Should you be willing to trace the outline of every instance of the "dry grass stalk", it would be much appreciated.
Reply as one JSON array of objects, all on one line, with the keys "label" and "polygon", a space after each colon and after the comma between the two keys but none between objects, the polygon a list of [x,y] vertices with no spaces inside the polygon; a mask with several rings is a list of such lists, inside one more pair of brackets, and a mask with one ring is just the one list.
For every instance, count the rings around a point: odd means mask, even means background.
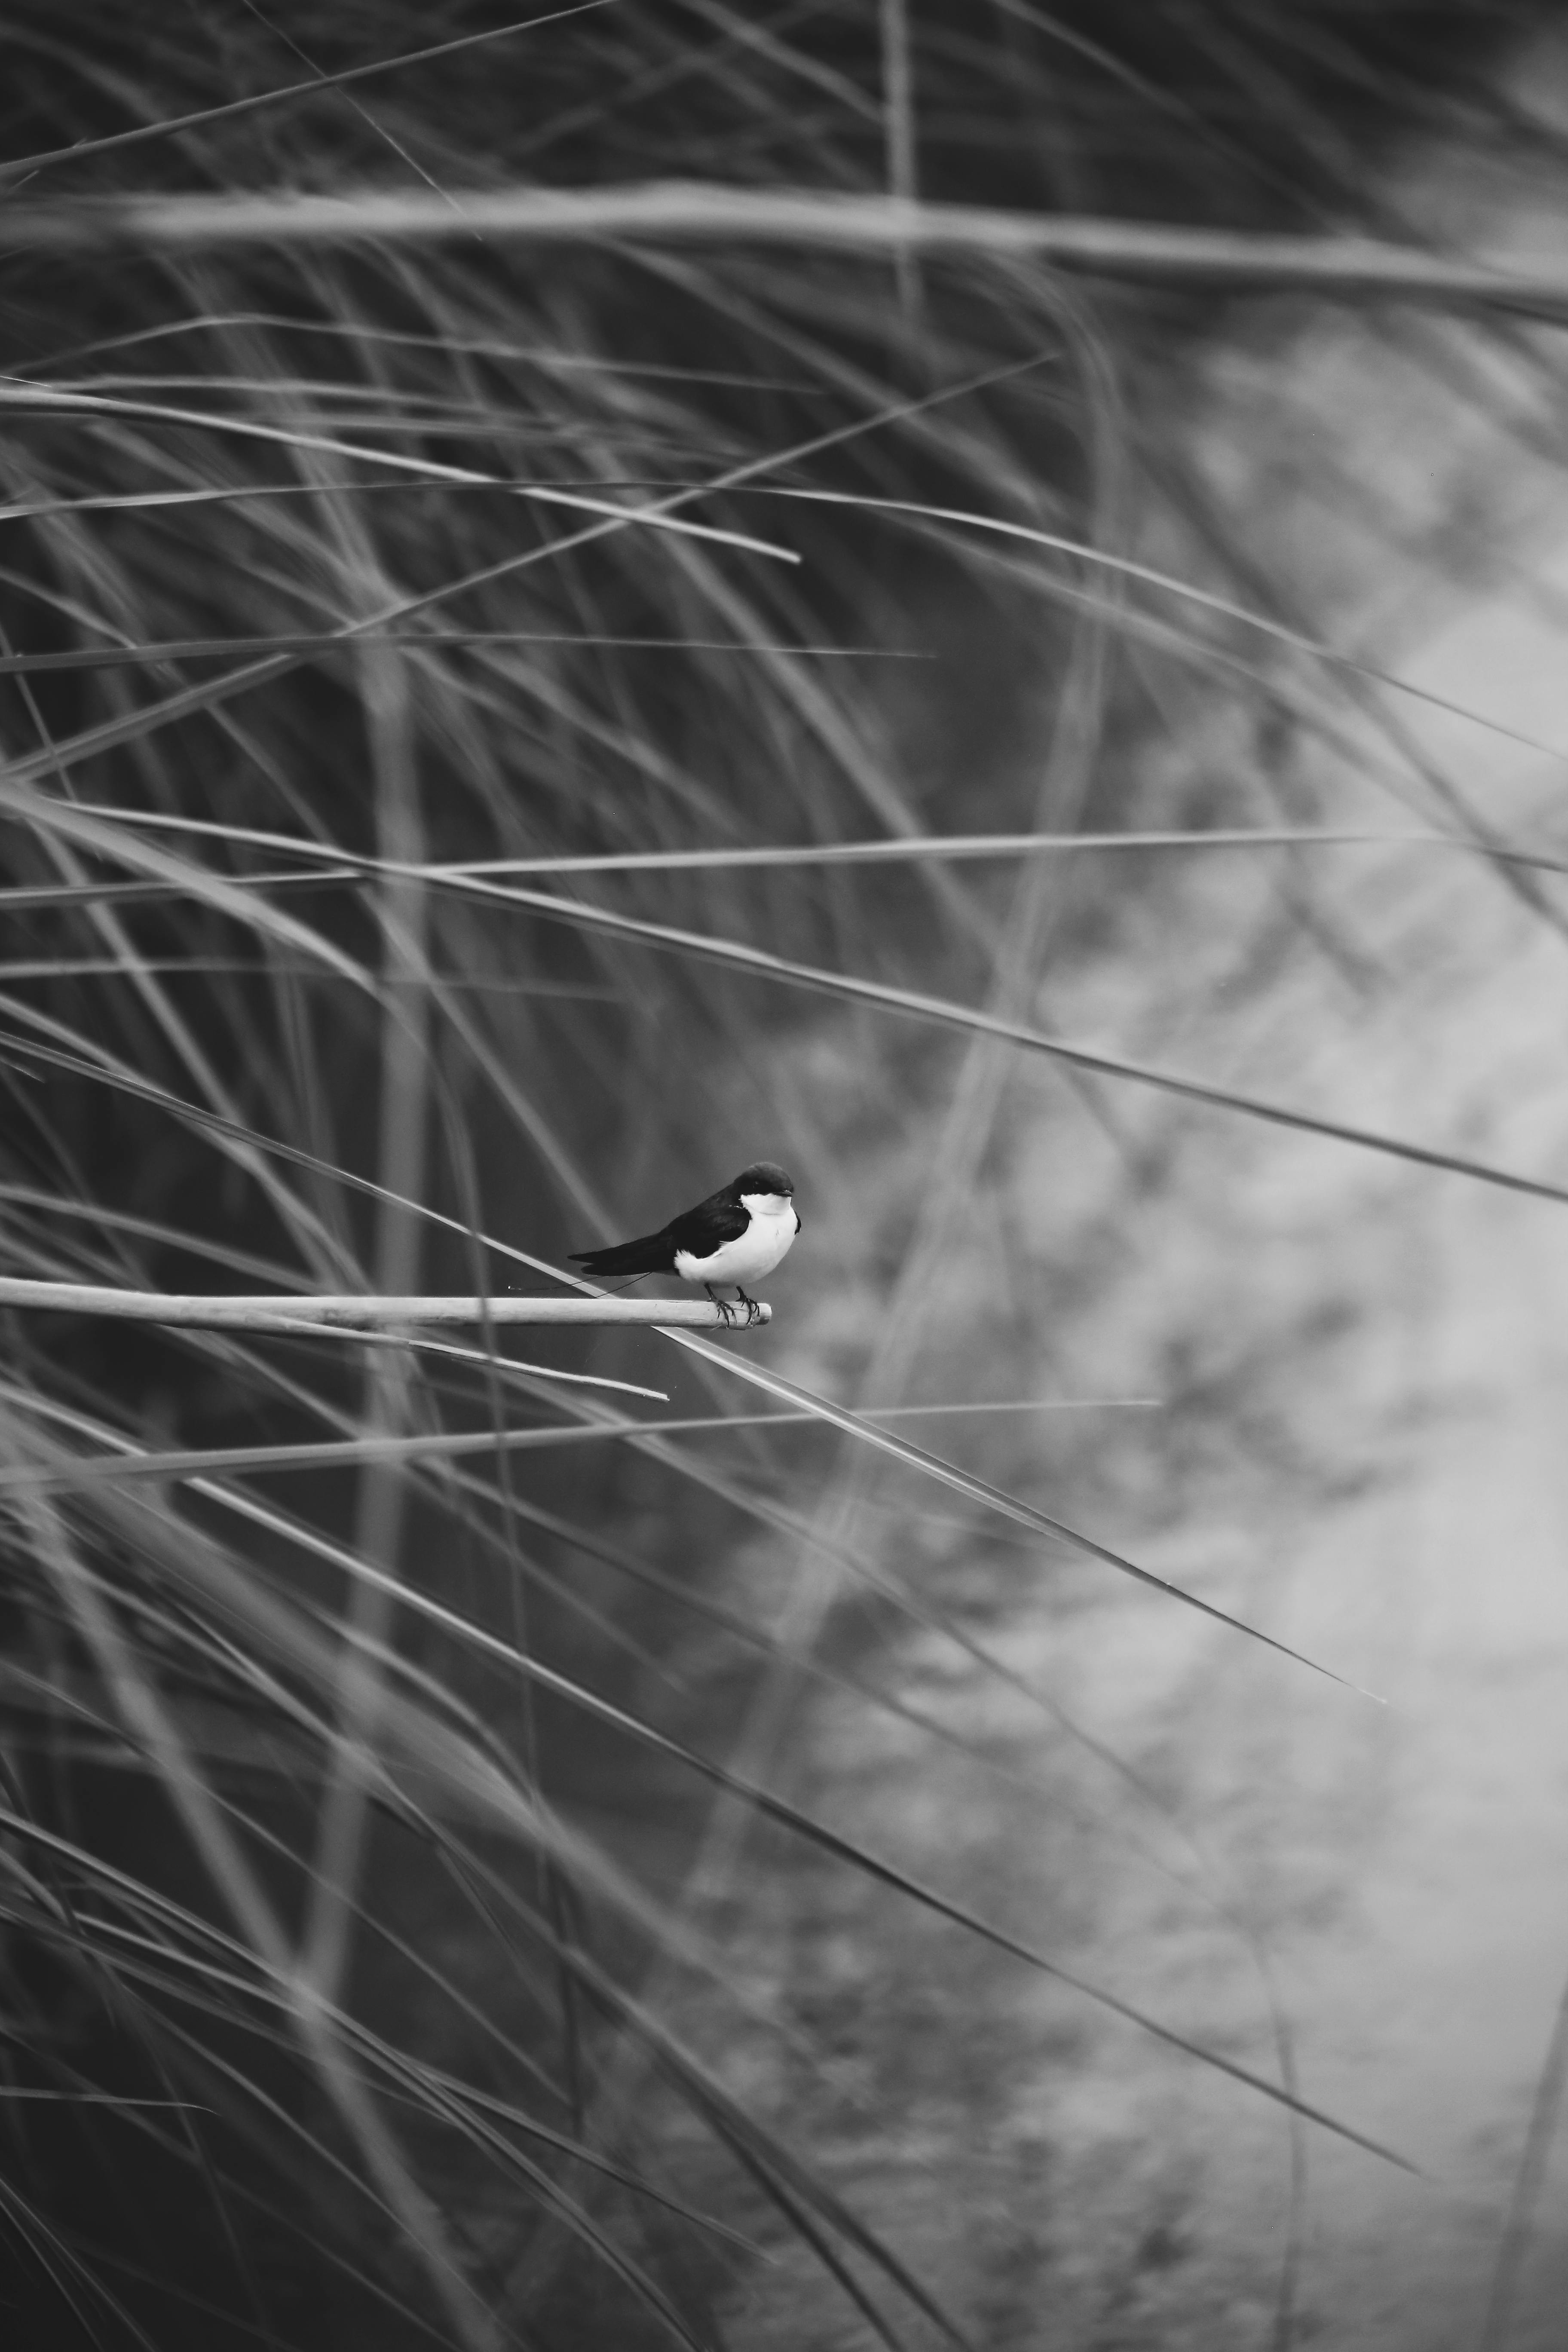
[{"label": "dry grass stalk", "polygon": [[445,194],[373,188],[330,195],[173,194],[13,204],[5,214],[6,246],[15,252],[206,252],[249,247],[429,247],[484,238],[500,245],[623,243],[637,247],[770,247],[862,256],[900,255],[1037,262],[1092,277],[1151,285],[1258,292],[1308,292],[1342,301],[1386,300],[1427,308],[1560,312],[1568,308],[1568,266],[1452,256],[1359,236],[1314,236],[1082,217],[873,194],[673,181],[592,188],[480,188]]},{"label": "dry grass stalk", "polygon": [[[303,1331],[324,1329],[359,1330],[406,1326],[606,1326],[694,1328],[746,1327],[746,1311],[697,1299],[654,1300],[608,1297],[571,1298],[443,1296],[182,1295],[0,1277],[0,1307],[61,1312],[195,1328]],[[753,1321],[763,1325],[772,1319],[772,1306],[757,1301]]]}]

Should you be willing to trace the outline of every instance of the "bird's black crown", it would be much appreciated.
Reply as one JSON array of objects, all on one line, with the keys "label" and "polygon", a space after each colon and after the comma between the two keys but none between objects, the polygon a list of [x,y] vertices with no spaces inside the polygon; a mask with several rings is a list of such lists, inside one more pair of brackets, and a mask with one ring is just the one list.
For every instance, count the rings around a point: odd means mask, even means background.
[{"label": "bird's black crown", "polygon": [[766,1193],[792,1197],[795,1191],[793,1181],[784,1169],[776,1163],[763,1161],[748,1165],[734,1181],[731,1189],[737,1200],[744,1195]]}]

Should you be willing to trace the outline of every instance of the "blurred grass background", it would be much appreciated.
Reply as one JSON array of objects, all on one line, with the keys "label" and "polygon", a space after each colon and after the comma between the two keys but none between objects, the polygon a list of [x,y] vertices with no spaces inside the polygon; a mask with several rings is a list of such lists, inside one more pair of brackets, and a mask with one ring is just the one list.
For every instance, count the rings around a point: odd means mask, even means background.
[{"label": "blurred grass background", "polygon": [[[607,242],[526,250],[463,233],[438,248],[357,243],[6,258],[0,708],[6,761],[3,1272],[171,1288],[534,1288],[569,1249],[648,1227],[763,1152],[791,1166],[805,1220],[767,1332],[727,1349],[862,1408],[998,1407],[895,1426],[984,1480],[1379,1691],[1419,1653],[1378,1510],[1455,1438],[1488,1361],[1435,1345],[1434,1267],[1463,1262],[1494,1301],[1504,1227],[1533,1261],[1552,1213],[1426,1172],[614,935],[595,908],[948,1001],[1451,1153],[1564,1181],[1551,1073],[1563,918],[1551,877],[1429,851],[1288,846],[835,864],[836,845],[944,835],[1427,826],[1562,847],[1545,755],[1303,651],[1291,631],[1557,740],[1559,334],[1538,322],[1109,289],[1032,265]],[[819,1426],[397,1462],[388,1438],[756,1411],[718,1359],[638,1335],[451,1354],[10,1317],[5,1333],[2,2231],[23,2344],[1041,2345],[1544,2342],[1556,2273],[1527,2273],[1529,2099],[1550,2122],[1549,2003],[1531,1974],[1485,2179],[1426,2215],[1379,2282],[1380,2161],[1142,2037],[872,1874],[869,1853],[1294,2096],[1301,2015],[1357,2024],[1356,1987],[1286,1970],[1343,1892],[1332,1867],[1405,1766],[1366,1702]],[[615,5],[135,144],[90,143],[506,25],[494,8],[233,4],[143,21],[20,5],[5,25],[4,155],[85,151],[13,179],[6,201],[133,191],[476,189],[689,178],[1525,253],[1558,232],[1564,111],[1552,7],[1251,5]],[[429,868],[795,845],[817,862],[535,877],[576,919]],[[1320,2035],[1310,2101],[1428,2160],[1372,2045]],[[95,1480],[83,1456],[268,1445],[263,1473]],[[853,1843],[834,1852],[758,1813],[756,1782]],[[363,1438],[361,1464],[307,1469],[299,1446]],[[1314,1570],[1313,1542],[1373,1568],[1347,1589]]]}]

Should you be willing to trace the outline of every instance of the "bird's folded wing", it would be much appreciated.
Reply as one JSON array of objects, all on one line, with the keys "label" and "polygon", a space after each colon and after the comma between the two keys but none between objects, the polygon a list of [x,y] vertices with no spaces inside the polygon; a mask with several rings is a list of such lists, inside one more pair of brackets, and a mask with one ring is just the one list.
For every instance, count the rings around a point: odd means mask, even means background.
[{"label": "bird's folded wing", "polygon": [[750,1213],[727,1193],[720,1192],[674,1219],[666,1230],[676,1250],[700,1259],[706,1259],[725,1244],[738,1239],[750,1229]]}]

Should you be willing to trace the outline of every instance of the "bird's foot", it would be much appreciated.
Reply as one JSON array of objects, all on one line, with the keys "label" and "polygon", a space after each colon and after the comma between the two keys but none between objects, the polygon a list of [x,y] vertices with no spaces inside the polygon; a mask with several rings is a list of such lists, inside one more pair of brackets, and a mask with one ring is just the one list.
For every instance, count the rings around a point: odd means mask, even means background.
[{"label": "bird's foot", "polygon": [[719,1309],[722,1322],[727,1328],[734,1325],[738,1319],[735,1309],[731,1304],[717,1296],[710,1286],[704,1285],[710,1301]]},{"label": "bird's foot", "polygon": [[747,1310],[746,1319],[748,1328],[762,1320],[760,1304],[744,1292],[743,1288],[737,1285],[738,1298]]}]

